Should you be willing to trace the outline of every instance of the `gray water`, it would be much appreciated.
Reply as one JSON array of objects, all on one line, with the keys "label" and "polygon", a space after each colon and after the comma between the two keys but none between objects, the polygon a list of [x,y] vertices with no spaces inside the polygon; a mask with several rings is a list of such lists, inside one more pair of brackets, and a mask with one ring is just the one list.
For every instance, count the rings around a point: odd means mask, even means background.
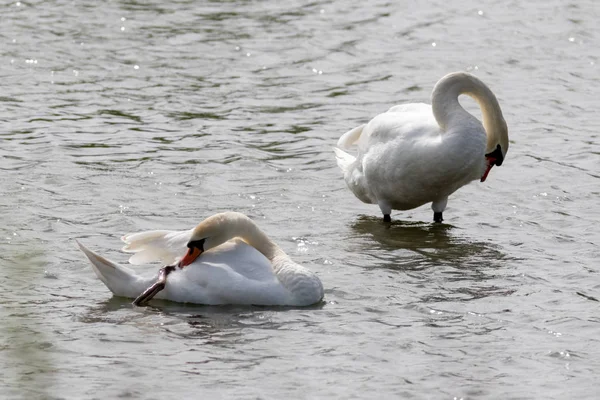
[{"label": "gray water", "polygon": [[[598,1],[437,1],[433,2],[343,1],[76,2],[52,0],[11,2],[0,6],[0,394],[5,399],[162,399],[169,398],[246,399],[320,398],[487,399],[597,398],[600,392],[599,157],[600,103]],[[440,77],[454,70],[472,71],[497,94],[509,127],[511,146],[504,165],[493,169],[487,181],[462,188],[450,198],[443,225],[433,225],[430,206],[393,214],[394,224],[386,228],[377,206],[362,204],[348,191],[331,150],[340,135],[400,102],[428,101],[431,89]],[[112,297],[74,244],[75,238],[115,261],[126,263],[119,238],[123,233],[152,229],[188,229],[209,215],[226,209],[247,213],[296,261],[317,272],[326,289],[324,303],[310,308],[206,307],[155,301],[147,308],[133,308],[128,299]],[[464,104],[478,116],[476,105],[466,98]],[[137,267],[152,274],[159,266]]]}]

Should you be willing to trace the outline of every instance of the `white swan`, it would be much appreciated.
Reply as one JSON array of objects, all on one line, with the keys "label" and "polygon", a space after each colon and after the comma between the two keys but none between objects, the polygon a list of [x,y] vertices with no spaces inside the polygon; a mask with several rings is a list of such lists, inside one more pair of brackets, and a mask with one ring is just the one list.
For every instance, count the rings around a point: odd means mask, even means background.
[{"label": "white swan", "polygon": [[[473,180],[480,179],[483,183],[493,165],[501,166],[509,146],[508,130],[496,97],[486,85],[473,75],[463,72],[455,72],[445,76],[437,82],[432,93],[432,105],[420,103],[398,105],[375,117],[368,123],[355,128],[342,135],[334,149],[338,165],[342,169],[346,183],[355,196],[365,203],[378,204],[384,216],[384,221],[389,222],[392,209],[407,210],[432,202],[435,222],[442,222],[449,195]],[[458,99],[461,94],[469,95],[476,100],[482,111],[483,124],[460,105]],[[356,157],[346,152],[355,143],[359,149]]]},{"label": "white swan", "polygon": [[[126,244],[123,251],[135,253],[129,260],[133,265],[156,261],[168,264],[179,262],[179,268],[169,274],[164,289],[154,297],[180,302],[203,304],[236,304],[306,306],[319,302],[323,297],[323,285],[314,273],[292,261],[287,254],[267,237],[250,218],[238,212],[226,212],[210,216],[193,229],[186,231],[151,231],[125,235],[122,239]],[[156,275],[142,278],[130,269],[112,262],[94,253],[78,242],[79,246],[89,259],[98,277],[117,296],[135,298],[156,281]]]}]

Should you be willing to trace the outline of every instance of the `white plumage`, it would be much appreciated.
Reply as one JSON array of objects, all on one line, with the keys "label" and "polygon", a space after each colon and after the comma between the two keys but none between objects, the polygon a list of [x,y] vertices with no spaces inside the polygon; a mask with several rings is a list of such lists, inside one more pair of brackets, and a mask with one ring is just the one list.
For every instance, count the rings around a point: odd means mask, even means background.
[{"label": "white plumage", "polygon": [[[180,302],[203,304],[239,304],[305,306],[319,302],[323,297],[323,288],[320,280],[314,273],[296,263],[263,233],[252,220],[240,213],[228,212],[211,216],[190,231],[151,231],[125,235],[123,239],[126,245],[122,250],[135,253],[130,259],[131,263],[137,264],[158,261],[168,265],[177,262],[186,254],[188,244],[203,240],[203,252],[195,261],[181,269],[177,269],[168,275],[165,289],[154,297]],[[112,262],[96,254],[79,243],[80,248],[90,260],[97,275],[116,296],[135,298],[156,281],[156,275],[142,278],[132,270]]]},{"label": "white plumage", "polygon": [[[398,105],[375,117],[368,123],[355,128],[341,136],[334,151],[348,187],[362,202],[378,204],[387,221],[392,209],[408,210],[430,202],[435,213],[434,218],[440,222],[449,196],[459,188],[476,179],[486,180],[488,170],[494,165],[501,165],[508,148],[508,133],[500,107],[494,95],[486,85],[474,76],[462,71],[444,76],[436,85],[432,94],[432,105],[421,103]],[[460,94],[466,94],[474,98],[482,108],[483,123],[463,109],[458,100]],[[357,148],[357,156],[352,155],[348,152],[354,144]]]}]

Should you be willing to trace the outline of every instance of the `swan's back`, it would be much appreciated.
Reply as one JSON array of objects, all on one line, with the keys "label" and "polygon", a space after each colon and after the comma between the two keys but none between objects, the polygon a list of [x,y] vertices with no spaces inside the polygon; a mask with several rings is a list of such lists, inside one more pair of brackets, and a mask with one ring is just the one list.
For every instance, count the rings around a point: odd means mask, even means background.
[{"label": "swan's back", "polygon": [[408,104],[398,105],[391,108],[386,112],[376,116],[366,125],[358,142],[359,152],[365,152],[372,146],[379,144],[384,144],[394,141],[404,141],[411,142],[417,140],[439,140],[441,132],[437,123],[432,113],[430,105],[422,103],[416,103],[414,104]]}]

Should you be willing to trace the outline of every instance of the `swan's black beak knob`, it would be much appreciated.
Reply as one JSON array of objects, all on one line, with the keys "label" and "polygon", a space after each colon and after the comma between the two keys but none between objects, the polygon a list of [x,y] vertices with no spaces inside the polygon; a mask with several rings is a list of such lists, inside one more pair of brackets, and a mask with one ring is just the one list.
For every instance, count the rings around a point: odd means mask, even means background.
[{"label": "swan's black beak knob", "polygon": [[501,146],[498,144],[495,150],[485,155],[486,161],[487,162],[486,169],[479,182],[484,182],[486,179],[490,171],[494,165],[500,166],[503,162],[504,157],[502,153]]}]

